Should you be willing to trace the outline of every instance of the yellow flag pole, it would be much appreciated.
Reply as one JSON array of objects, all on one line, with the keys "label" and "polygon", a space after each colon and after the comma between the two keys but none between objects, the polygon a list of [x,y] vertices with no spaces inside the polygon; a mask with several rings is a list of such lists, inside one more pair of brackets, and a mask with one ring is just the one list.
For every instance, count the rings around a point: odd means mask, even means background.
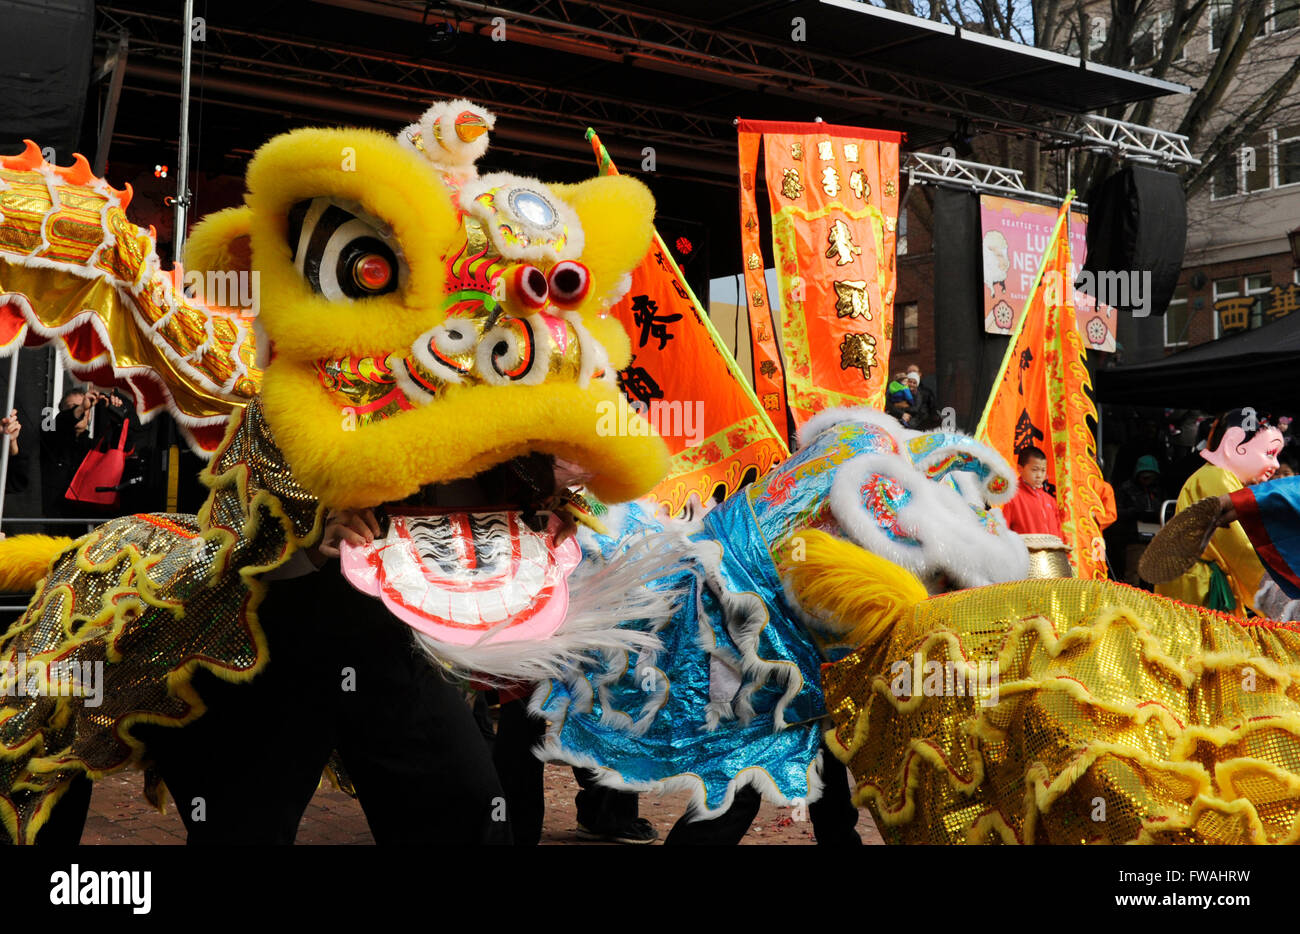
[{"label": "yellow flag pole", "polygon": [[1030,309],[1049,261],[1054,256],[1058,246],[1058,235],[1063,221],[1068,215],[1069,207],[1075,194],[1071,189],[1063,202],[1057,219],[1050,236],[1050,246],[1044,253],[1016,326],[1011,335],[999,370],[974,433],[975,438],[979,439],[985,435],[987,425],[998,390],[1004,380],[1012,359],[1014,349],[1023,330]]}]

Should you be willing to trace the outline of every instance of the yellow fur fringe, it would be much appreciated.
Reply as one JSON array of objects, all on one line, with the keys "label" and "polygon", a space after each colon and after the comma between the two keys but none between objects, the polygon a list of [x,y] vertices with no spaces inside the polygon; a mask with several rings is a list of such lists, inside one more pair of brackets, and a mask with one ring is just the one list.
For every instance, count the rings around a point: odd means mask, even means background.
[{"label": "yellow fur fringe", "polygon": [[848,542],[816,530],[804,530],[789,539],[788,558],[781,568],[802,608],[837,633],[845,633],[850,644],[869,647],[889,637],[895,624],[917,604],[929,597],[924,585],[906,569]]},{"label": "yellow fur fringe", "polygon": [[38,583],[46,574],[54,558],[73,544],[73,538],[38,535],[21,535],[0,540],[0,590],[10,592],[22,592],[33,591]]}]

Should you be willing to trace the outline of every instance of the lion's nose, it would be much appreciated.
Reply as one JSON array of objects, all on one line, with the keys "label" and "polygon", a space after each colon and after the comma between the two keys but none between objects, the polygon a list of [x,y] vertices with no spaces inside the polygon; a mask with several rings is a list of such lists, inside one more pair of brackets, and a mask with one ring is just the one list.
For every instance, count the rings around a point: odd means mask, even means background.
[{"label": "lion's nose", "polygon": [[504,314],[492,321],[450,319],[419,338],[412,349],[414,357],[434,373],[451,382],[480,381],[499,385],[539,382],[546,378],[549,355],[555,340],[547,331],[546,316],[522,318]]}]

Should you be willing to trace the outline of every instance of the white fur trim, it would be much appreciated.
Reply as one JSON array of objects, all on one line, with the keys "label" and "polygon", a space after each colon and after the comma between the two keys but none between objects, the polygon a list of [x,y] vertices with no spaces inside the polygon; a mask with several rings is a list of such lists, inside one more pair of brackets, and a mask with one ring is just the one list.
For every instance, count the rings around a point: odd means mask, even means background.
[{"label": "white fur trim", "polygon": [[579,344],[580,366],[578,385],[580,389],[587,389],[593,374],[598,371],[603,371],[608,376],[613,376],[613,371],[606,349],[592,337],[584,322],[581,314],[574,310],[563,313],[563,317],[574,330]]},{"label": "white fur trim", "polygon": [[[865,454],[842,465],[832,484],[829,497],[832,513],[848,537],[859,546],[901,566],[928,583],[942,573],[963,588],[1025,578],[1028,570],[1028,551],[1018,537],[1010,533],[996,511],[990,514],[1000,532],[992,535],[961,496],[953,487],[932,481],[894,454]],[[863,507],[861,489],[868,475],[877,472],[899,482],[912,495],[899,512],[899,525],[918,540],[917,546],[897,542],[885,533]]]},{"label": "white fur trim", "polygon": [[857,423],[873,425],[883,429],[892,436],[902,449],[910,439],[922,433],[904,427],[897,420],[883,412],[866,407],[842,407],[823,410],[802,426],[798,433],[798,448],[806,447],[816,436],[841,423]]},{"label": "white fur trim", "polygon": [[[447,101],[433,103],[416,122],[405,127],[396,135],[399,144],[419,155],[440,171],[467,171],[472,173],[474,164],[488,150],[491,132],[495,126],[495,114],[464,98]],[[462,141],[455,133],[456,116],[465,111],[475,113],[483,119],[489,131],[468,142]],[[435,132],[435,122],[441,125],[441,134]],[[419,138],[422,149],[416,146],[413,137]]]},{"label": "white fur trim", "polygon": [[[661,795],[681,791],[689,791],[691,796],[684,820],[692,821],[718,817],[730,808],[738,791],[746,787],[753,787],[768,802],[780,807],[790,807],[799,803],[782,795],[765,769],[759,766],[743,769],[730,781],[722,801],[716,809],[707,809],[704,782],[698,776],[688,773],[678,774],[659,781],[629,782],[618,773],[591,757],[564,748],[555,735],[548,735],[532,752],[544,762],[557,762],[592,770],[599,784],[613,789],[641,793],[657,793]],[[824,753],[819,752],[809,765],[807,772],[808,794],[803,803],[812,803],[820,799],[823,790],[822,759]],[[536,715],[542,716],[542,704],[546,695],[546,687],[542,684],[533,695],[528,708]]]},{"label": "white fur trim", "polygon": [[577,674],[590,652],[662,654],[662,645],[653,631],[619,627],[623,620],[644,618],[667,621],[672,615],[681,593],[654,589],[649,585],[677,570],[681,559],[669,540],[642,538],[627,553],[604,564],[584,560],[569,578],[570,602],[563,625],[545,640],[494,642],[493,638],[507,623],[491,629],[473,646],[456,646],[445,644],[413,630],[416,642],[435,664],[485,683],[531,682],[559,678],[570,684],[586,680]]}]

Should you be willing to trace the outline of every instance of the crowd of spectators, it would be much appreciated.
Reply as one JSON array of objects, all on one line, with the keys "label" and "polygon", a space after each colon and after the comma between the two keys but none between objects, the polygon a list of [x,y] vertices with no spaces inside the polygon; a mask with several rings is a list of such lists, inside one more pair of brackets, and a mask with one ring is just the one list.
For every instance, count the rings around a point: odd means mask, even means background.
[{"label": "crowd of spectators", "polygon": [[[202,462],[189,452],[164,413],[143,425],[129,397],[119,390],[84,386],[66,390],[54,411],[46,410],[43,418],[14,410],[0,422],[0,430],[9,438],[10,454],[5,485],[6,501],[5,520],[19,517],[96,522],[121,515],[164,510],[167,505],[167,462],[171,445],[176,444],[181,457],[179,510],[194,512],[204,496],[197,477]],[[125,455],[120,476],[104,482],[117,494],[114,503],[93,503],[69,494],[70,486],[92,451],[116,448],[121,444]],[[52,521],[44,526],[5,524],[8,533],[41,531],[56,534],[77,534],[85,529]]]}]

